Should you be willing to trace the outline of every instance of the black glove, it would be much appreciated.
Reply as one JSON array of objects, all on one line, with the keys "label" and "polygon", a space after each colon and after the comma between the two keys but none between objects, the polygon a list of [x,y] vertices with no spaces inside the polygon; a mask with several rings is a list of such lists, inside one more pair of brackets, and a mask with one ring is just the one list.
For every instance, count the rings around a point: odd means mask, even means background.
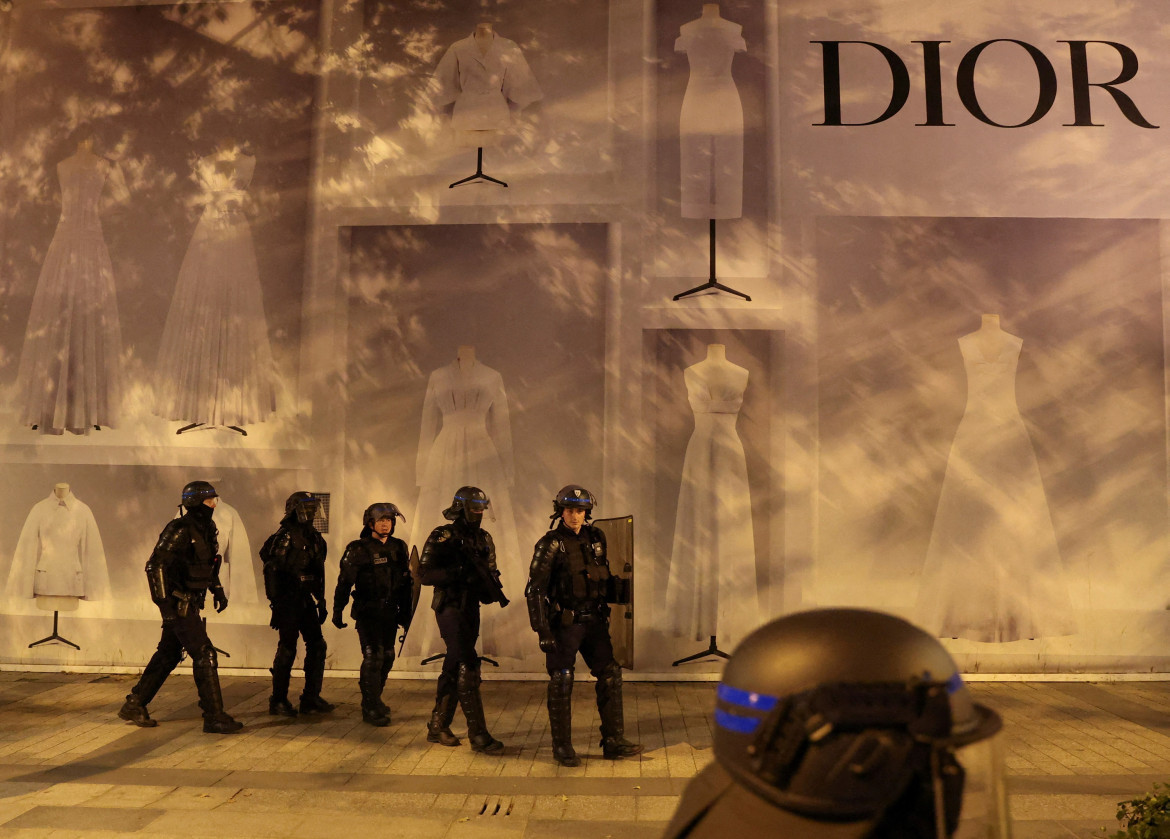
[{"label": "black glove", "polygon": [[328,610],[324,601],[319,601],[316,605],[319,623],[323,625],[328,617]]},{"label": "black glove", "polygon": [[557,650],[557,642],[555,636],[550,634],[548,635],[541,635],[539,639],[539,645],[542,652],[547,653],[555,653]]},{"label": "black glove", "polygon": [[345,628],[349,625],[343,621],[343,613],[340,611],[335,611],[332,621],[333,625],[340,629]]},{"label": "black glove", "polygon": [[212,590],[212,594],[214,607],[217,613],[221,613],[228,607],[228,599],[225,592],[222,588],[216,588]]}]

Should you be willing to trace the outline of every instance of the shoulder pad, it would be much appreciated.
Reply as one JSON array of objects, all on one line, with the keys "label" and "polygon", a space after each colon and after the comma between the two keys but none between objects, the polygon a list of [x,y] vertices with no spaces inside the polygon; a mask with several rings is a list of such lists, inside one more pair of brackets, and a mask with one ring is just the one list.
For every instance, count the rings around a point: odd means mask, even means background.
[{"label": "shoulder pad", "polygon": [[444,542],[448,540],[452,537],[453,533],[449,526],[441,526],[434,529],[429,538],[437,542]]},{"label": "shoulder pad", "polygon": [[173,552],[188,547],[191,543],[191,537],[187,527],[187,523],[179,519],[173,519],[166,524],[160,534],[156,549],[169,552]]}]

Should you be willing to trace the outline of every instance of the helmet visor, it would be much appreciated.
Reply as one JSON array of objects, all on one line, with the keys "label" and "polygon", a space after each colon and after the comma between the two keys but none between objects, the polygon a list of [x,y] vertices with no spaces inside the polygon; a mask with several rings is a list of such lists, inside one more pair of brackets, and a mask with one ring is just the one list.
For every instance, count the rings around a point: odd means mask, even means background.
[{"label": "helmet visor", "polygon": [[1004,768],[1004,748],[1002,734],[998,732],[988,738],[956,748],[954,754],[963,771],[964,779],[958,826],[953,835],[953,839],[1010,839],[1010,818]]},{"label": "helmet visor", "polygon": [[473,498],[464,500],[464,508],[467,512],[475,514],[483,514],[490,506],[490,501],[487,499],[481,499]]}]

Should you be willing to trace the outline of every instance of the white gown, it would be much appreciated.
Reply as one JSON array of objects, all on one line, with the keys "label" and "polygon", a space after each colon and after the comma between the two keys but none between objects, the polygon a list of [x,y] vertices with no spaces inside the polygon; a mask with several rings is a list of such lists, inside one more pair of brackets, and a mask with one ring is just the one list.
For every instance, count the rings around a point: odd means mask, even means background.
[{"label": "white gown", "polygon": [[155,413],[169,420],[224,426],[241,426],[266,421],[275,409],[274,369],[251,230],[242,207],[255,165],[255,157],[223,152],[198,161],[197,175],[208,200],[181,266],[171,306],[166,319],[157,365]]},{"label": "white gown", "polygon": [[61,434],[65,431],[87,435],[94,426],[117,426],[122,395],[121,336],[113,272],[98,213],[104,186],[114,167],[96,154],[79,152],[57,165],[62,199],[61,217],[45,257],[33,299],[17,376],[16,398],[22,425],[37,425],[40,433]]},{"label": "white gown", "polygon": [[[493,537],[502,584],[510,605],[501,609],[496,603],[481,607],[481,634],[483,655],[521,657],[534,648],[523,600],[529,563],[519,550],[510,492],[513,476],[513,453],[507,399],[501,374],[477,361],[464,370],[457,361],[431,373],[424,403],[416,472],[421,487],[409,543],[421,549],[432,529],[446,523],[441,512],[450,506],[455,491],[465,485],[480,487],[492,502],[481,524]],[[403,656],[430,656],[445,649],[430,607],[432,589],[424,587],[420,596],[418,618],[413,621],[403,651]]]},{"label": "white gown", "polygon": [[1076,633],[1067,583],[1034,450],[1016,402],[1015,379],[1022,340],[1003,331],[999,348],[988,356],[974,333],[958,339],[968,379],[968,401],[951,448],[924,567],[917,612],[924,627],[941,637],[959,637],[991,643]]},{"label": "white gown", "polygon": [[97,524],[90,507],[69,491],[62,500],[53,494],[33,506],[21,531],[8,580],[8,594],[14,598],[25,599],[41,596],[61,596],[102,601],[111,597],[106,557]]},{"label": "white gown", "polygon": [[721,18],[701,18],[683,25],[675,45],[676,52],[687,52],[690,74],[682,105],[680,121],[681,215],[686,218],[727,219],[742,216],[743,146],[744,122],[741,101],[731,73],[733,54],[747,50],[741,26]]},{"label": "white gown", "polygon": [[713,368],[710,361],[702,361],[683,372],[690,405],[694,413],[695,427],[685,452],[666,596],[667,619],[674,634],[705,643],[715,635],[720,649],[728,652],[762,622],[758,601],[753,523],[745,453],[736,428],[747,376],[739,387],[712,383],[705,374]]}]

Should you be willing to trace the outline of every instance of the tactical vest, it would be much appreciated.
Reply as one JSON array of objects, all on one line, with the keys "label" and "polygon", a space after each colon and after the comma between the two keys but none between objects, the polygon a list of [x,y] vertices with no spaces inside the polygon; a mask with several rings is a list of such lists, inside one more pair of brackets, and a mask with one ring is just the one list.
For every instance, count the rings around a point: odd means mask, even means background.
[{"label": "tactical vest", "polygon": [[186,527],[191,539],[192,552],[187,564],[185,576],[186,590],[193,592],[203,592],[214,584],[216,580],[217,562],[216,546],[214,538],[210,543],[195,524],[191,523]]},{"label": "tactical vest", "polygon": [[557,535],[557,545],[554,555],[556,564],[554,588],[556,604],[563,608],[575,611],[591,611],[600,607],[604,612],[605,596],[610,575],[603,543],[593,534],[593,528],[585,526],[577,537],[572,537],[566,540]]}]

